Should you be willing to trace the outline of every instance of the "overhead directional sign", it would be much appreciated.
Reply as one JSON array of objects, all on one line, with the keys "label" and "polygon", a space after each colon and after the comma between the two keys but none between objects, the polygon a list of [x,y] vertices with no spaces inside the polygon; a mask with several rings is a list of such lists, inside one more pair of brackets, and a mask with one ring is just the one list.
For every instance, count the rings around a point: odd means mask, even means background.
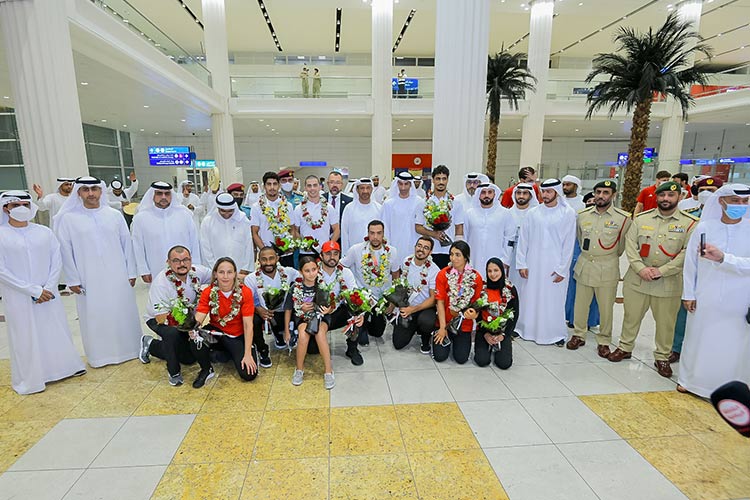
[{"label": "overhead directional sign", "polygon": [[155,166],[189,166],[191,162],[190,153],[190,148],[187,146],[151,146],[148,148],[149,160],[150,165]]}]

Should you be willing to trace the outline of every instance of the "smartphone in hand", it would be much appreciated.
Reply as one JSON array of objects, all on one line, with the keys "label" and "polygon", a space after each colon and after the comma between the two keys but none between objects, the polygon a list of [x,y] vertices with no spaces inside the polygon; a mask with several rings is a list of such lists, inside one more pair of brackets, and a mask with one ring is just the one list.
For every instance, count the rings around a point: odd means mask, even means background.
[{"label": "smartphone in hand", "polygon": [[700,236],[700,254],[701,256],[705,256],[706,242],[706,233],[701,233]]}]

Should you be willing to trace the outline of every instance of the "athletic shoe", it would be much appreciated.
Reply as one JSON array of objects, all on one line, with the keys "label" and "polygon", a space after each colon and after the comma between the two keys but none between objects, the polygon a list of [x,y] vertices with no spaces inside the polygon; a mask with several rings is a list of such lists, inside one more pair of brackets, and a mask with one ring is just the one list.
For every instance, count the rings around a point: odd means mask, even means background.
[{"label": "athletic shoe", "polygon": [[272,361],[268,352],[262,352],[259,356],[259,365],[264,368],[268,368],[272,367]]},{"label": "athletic shoe", "polygon": [[421,354],[427,355],[431,354],[431,340],[429,339],[425,339],[427,340],[422,340],[420,350]]},{"label": "athletic shoe", "polygon": [[73,377],[79,377],[85,375],[87,372],[86,368],[78,371],[73,374]]},{"label": "athletic shoe", "polygon": [[287,348],[287,344],[282,340],[280,344],[280,341],[277,339],[275,339],[274,344],[275,349],[279,350],[283,350]]},{"label": "athletic shoe", "polygon": [[304,372],[301,370],[295,369],[295,371],[292,380],[292,384],[296,386],[298,386],[302,385],[303,381]]},{"label": "athletic shoe", "polygon": [[345,355],[351,359],[351,363],[355,366],[361,366],[364,362],[360,352],[355,348],[351,348],[346,350]]},{"label": "athletic shoe", "polygon": [[144,364],[150,363],[149,347],[151,343],[154,339],[154,337],[147,335],[142,335],[141,340],[141,347],[139,355],[139,360]]},{"label": "athletic shoe", "polygon": [[207,381],[215,376],[214,368],[210,367],[207,369],[201,369],[198,375],[193,383],[193,388],[197,389],[203,387]]},{"label": "athletic shoe", "polygon": [[553,344],[558,347],[564,347],[565,343],[565,339],[562,339],[558,341]]},{"label": "athletic shoe", "polygon": [[335,385],[335,378],[333,373],[325,373],[324,376],[324,386],[326,390],[331,390]]},{"label": "athletic shoe", "polygon": [[180,386],[184,383],[184,379],[180,373],[179,373],[175,375],[169,375],[169,384],[173,386]]}]

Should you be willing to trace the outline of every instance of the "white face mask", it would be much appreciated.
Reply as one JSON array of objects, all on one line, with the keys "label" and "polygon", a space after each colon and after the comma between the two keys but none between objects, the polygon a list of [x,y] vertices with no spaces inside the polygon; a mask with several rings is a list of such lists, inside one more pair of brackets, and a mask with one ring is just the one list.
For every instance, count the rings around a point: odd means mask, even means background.
[{"label": "white face mask", "polygon": [[699,201],[701,205],[705,205],[708,200],[713,194],[713,192],[706,190],[698,192],[698,201]]},{"label": "white face mask", "polygon": [[10,217],[15,220],[19,222],[27,222],[31,220],[35,215],[31,208],[26,206],[19,206],[10,210]]},{"label": "white face mask", "polygon": [[293,187],[293,182],[283,182],[285,183],[281,183],[281,187],[284,191],[288,192],[292,191]]}]

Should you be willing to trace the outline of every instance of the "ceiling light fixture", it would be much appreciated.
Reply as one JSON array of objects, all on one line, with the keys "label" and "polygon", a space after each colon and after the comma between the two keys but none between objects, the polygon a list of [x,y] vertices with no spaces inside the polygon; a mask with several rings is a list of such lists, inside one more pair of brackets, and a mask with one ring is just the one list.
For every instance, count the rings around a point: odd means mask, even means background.
[{"label": "ceiling light fixture", "polygon": [[340,44],[341,27],[342,15],[342,7],[337,7],[335,17],[336,22],[335,27],[335,45],[334,43],[335,52],[339,52]]},{"label": "ceiling light fixture", "polygon": [[198,18],[195,12],[193,12],[184,0],[176,0],[187,14],[192,18],[195,23],[199,25],[201,29],[205,29],[203,24]]},{"label": "ceiling light fixture", "polygon": [[142,128],[138,130],[141,132],[144,132],[146,130]]},{"label": "ceiling light fixture", "polygon": [[394,44],[392,49],[392,53],[396,53],[395,52],[403,39],[408,28],[416,13],[416,9],[411,9]]},{"label": "ceiling light fixture", "polygon": [[147,109],[151,107],[148,105],[142,105],[144,106],[142,107]]},{"label": "ceiling light fixture", "polygon": [[88,82],[82,82],[84,81],[80,82],[80,85],[85,86],[89,85],[88,84]]},{"label": "ceiling light fixture", "polygon": [[181,122],[185,123],[186,121],[186,119],[181,119]]},{"label": "ceiling light fixture", "polygon": [[103,122],[101,123],[107,123],[107,119],[103,119],[99,121]]},{"label": "ceiling light fixture", "polygon": [[159,132],[155,132],[155,135],[159,135]]},{"label": "ceiling light fixture", "polygon": [[275,30],[271,21],[270,16],[263,1],[262,0],[258,0],[258,4],[261,10],[261,12],[266,21],[267,26],[272,36],[272,38],[276,47],[279,52],[283,51],[282,47],[275,32]]}]

